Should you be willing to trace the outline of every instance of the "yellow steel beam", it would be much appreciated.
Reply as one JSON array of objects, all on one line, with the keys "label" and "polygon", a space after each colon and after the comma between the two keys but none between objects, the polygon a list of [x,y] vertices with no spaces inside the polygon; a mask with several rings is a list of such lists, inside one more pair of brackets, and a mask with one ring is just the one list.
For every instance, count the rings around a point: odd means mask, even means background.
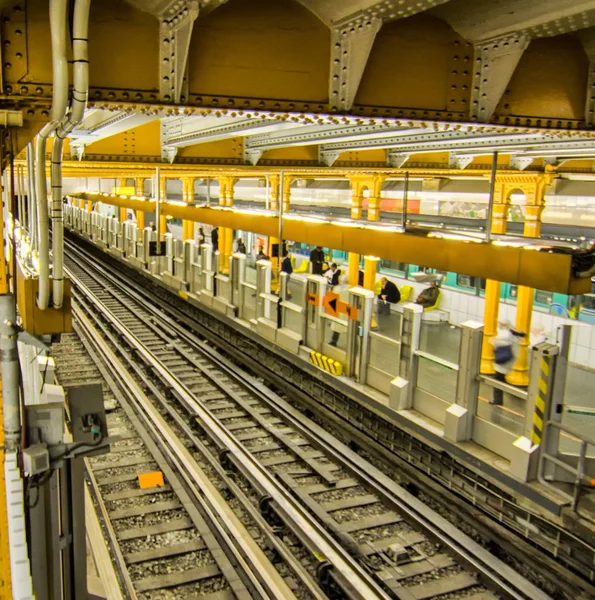
[{"label": "yellow steel beam", "polygon": [[[540,252],[527,248],[440,238],[432,238],[376,228],[355,227],[284,217],[283,228],[285,238],[313,245],[320,244],[323,240],[325,246],[338,250],[380,257],[389,260],[427,266],[441,270],[466,274],[540,289],[568,294],[589,293],[591,284],[589,279],[575,279],[572,274],[570,256]],[[163,202],[161,208],[161,215],[237,230],[248,231],[271,237],[278,235],[278,216],[267,215],[220,209],[187,206]],[[74,195],[79,198],[150,212],[155,212],[155,202],[150,200],[137,200],[121,196],[86,192]]]},{"label": "yellow steel beam", "polygon": [[[10,548],[8,536],[8,523],[5,472],[4,433],[4,429],[0,425],[0,600],[10,600],[12,597],[12,587],[10,557]],[[0,423],[3,423],[2,380],[0,376]]]}]

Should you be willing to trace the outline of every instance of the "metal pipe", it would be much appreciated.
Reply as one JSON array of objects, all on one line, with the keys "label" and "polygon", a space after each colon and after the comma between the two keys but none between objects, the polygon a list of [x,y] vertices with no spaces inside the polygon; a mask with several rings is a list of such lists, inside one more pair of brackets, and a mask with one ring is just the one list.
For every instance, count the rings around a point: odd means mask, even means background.
[{"label": "metal pipe", "polygon": [[491,169],[489,200],[486,218],[486,241],[490,243],[492,232],[492,223],[494,199],[495,191],[497,167],[498,151],[494,151]]},{"label": "metal pipe", "polygon": [[267,174],[265,177],[265,209],[268,210],[270,209],[270,201],[269,188],[270,184],[269,177]]},{"label": "metal pipe", "polygon": [[19,224],[22,230],[25,224],[24,221],[24,209],[23,205],[24,201],[21,176],[21,166],[17,164],[15,178],[16,182],[16,190],[18,211],[18,218]]},{"label": "metal pipe", "polygon": [[62,308],[64,285],[63,280],[64,242],[62,187],[62,167],[63,143],[68,134],[82,121],[87,103],[89,83],[88,40],[88,31],[91,0],[76,0],[73,21],[73,88],[70,114],[63,119],[56,131],[52,148],[51,171],[52,195],[52,211],[51,215],[52,225],[53,269],[53,304],[55,308]]},{"label": "metal pipe", "polygon": [[33,142],[29,142],[26,148],[27,171],[28,189],[29,219],[29,231],[31,243],[31,247],[33,250],[37,249],[37,227],[36,192],[34,177],[34,149]]},{"label": "metal pipe", "polygon": [[402,225],[403,231],[406,231],[407,215],[408,190],[409,182],[409,172],[407,171],[405,172],[404,181],[403,199],[402,214]]},{"label": "metal pipe", "polygon": [[36,167],[35,177],[38,207],[37,215],[39,250],[39,286],[37,302],[38,306],[42,311],[48,308],[50,295],[49,284],[50,263],[49,242],[49,228],[47,186],[45,162],[46,141],[50,134],[54,131],[66,112],[68,101],[68,64],[66,30],[67,6],[68,0],[51,0],[50,7],[50,26],[52,49],[53,87],[53,97],[50,121],[40,131],[35,151]]},{"label": "metal pipe", "polygon": [[161,200],[160,195],[161,191],[160,186],[160,170],[158,166],[156,169],[156,174],[155,199],[155,222],[157,242],[159,242],[161,233],[160,230],[160,204]]},{"label": "metal pipe", "polygon": [[0,298],[0,348],[2,383],[2,404],[3,410],[5,445],[7,451],[13,451],[19,448],[21,432],[19,386],[20,371],[18,358],[17,339],[15,328],[16,322],[16,308],[14,294],[2,294]]},{"label": "metal pipe", "polygon": [[282,253],[283,255],[282,247],[283,249],[283,214],[284,192],[284,171],[282,170],[280,174],[279,183],[278,199],[279,209],[278,207],[279,215],[278,251],[277,272],[277,281],[280,281],[280,277],[281,265],[283,258]]},{"label": "metal pipe", "polygon": [[210,178],[207,177],[207,183],[206,187],[207,195],[207,207],[210,207],[211,203],[210,188]]}]

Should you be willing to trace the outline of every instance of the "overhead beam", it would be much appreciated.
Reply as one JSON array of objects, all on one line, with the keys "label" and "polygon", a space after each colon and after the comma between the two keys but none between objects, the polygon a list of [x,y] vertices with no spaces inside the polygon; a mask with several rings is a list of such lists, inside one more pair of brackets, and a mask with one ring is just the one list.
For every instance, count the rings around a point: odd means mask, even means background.
[{"label": "overhead beam", "polygon": [[523,54],[531,41],[528,35],[513,35],[491,40],[487,42],[475,45],[474,49],[475,57],[475,67],[473,79],[473,87],[471,107],[471,119],[482,122],[490,121]]},{"label": "overhead beam", "polygon": [[159,116],[140,113],[136,113],[120,111],[96,110],[91,110],[86,115],[81,124],[70,133],[71,143],[75,143],[79,145],[87,145],[105,138],[110,137],[155,120]]},{"label": "overhead beam", "polygon": [[170,3],[166,10],[160,15],[159,32],[160,39],[159,48],[159,72],[160,80],[159,87],[161,99],[166,102],[180,103],[183,97],[188,99],[187,86],[187,81],[185,77],[187,66],[188,54],[194,23],[199,13],[199,5],[198,0],[179,0]]},{"label": "overhead beam", "polygon": [[[571,256],[534,251],[531,247],[509,246],[505,244],[449,239],[447,233],[429,232],[424,235],[402,232],[393,227],[345,227],[325,221],[316,223],[296,218],[283,217],[283,233],[289,239],[308,244],[319,244],[321,239],[330,247],[340,250],[381,257],[390,260],[423,264],[437,269],[483,277],[544,290],[572,294],[588,293],[591,285],[590,279],[577,279],[572,276]],[[260,213],[250,214],[162,202],[160,206],[162,215],[244,231],[249,231],[275,237],[279,230],[279,217]],[[116,195],[106,195],[95,193],[73,194],[74,197],[152,212],[156,209],[154,201],[140,201]]]},{"label": "overhead beam", "polygon": [[331,111],[349,111],[352,107],[377,34],[382,25],[382,19],[373,17],[352,27],[334,27],[331,36],[331,58],[329,94]]}]

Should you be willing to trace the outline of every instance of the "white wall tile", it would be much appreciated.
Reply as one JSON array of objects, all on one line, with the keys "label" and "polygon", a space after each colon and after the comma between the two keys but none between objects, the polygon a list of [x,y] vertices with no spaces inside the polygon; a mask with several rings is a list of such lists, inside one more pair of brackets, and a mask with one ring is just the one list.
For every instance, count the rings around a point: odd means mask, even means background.
[{"label": "white wall tile", "polygon": [[586,348],[590,348],[591,338],[591,326],[583,325],[575,327],[575,339],[577,344],[582,347]]},{"label": "white wall tile", "polygon": [[589,349],[585,348],[581,346],[577,346],[576,357],[575,362],[580,365],[587,366],[589,359]]}]

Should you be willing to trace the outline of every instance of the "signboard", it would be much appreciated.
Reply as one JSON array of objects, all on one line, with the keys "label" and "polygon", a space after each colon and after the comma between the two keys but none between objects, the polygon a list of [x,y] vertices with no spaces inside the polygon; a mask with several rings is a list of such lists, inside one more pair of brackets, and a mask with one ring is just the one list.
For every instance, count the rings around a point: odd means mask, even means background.
[{"label": "signboard", "polygon": [[166,242],[164,241],[159,242],[153,241],[149,241],[149,256],[166,256]]},{"label": "signboard", "polygon": [[357,320],[358,316],[358,310],[354,307],[344,302],[339,299],[339,294],[332,292],[328,292],[323,299],[323,304],[327,315],[334,317],[339,317],[340,314],[345,314],[350,319]]},{"label": "signboard", "polygon": [[318,305],[319,296],[316,294],[312,293],[308,293],[307,296],[307,301],[308,303],[316,306],[317,305]]}]

